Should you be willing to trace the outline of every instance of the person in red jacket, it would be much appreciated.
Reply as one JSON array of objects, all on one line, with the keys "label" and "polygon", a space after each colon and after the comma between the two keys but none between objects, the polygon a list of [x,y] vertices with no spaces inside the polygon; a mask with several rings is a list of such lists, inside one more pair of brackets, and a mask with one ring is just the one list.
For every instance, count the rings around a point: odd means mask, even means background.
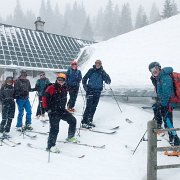
[{"label": "person in red jacket", "polygon": [[56,141],[59,131],[59,123],[61,119],[67,122],[69,125],[67,141],[76,143],[79,141],[73,136],[75,136],[76,126],[76,118],[70,113],[65,109],[67,101],[67,92],[68,90],[66,82],[65,84],[66,76],[66,75],[62,73],[57,74],[57,79],[55,83],[47,87],[46,91],[45,89],[45,94],[42,99],[43,101],[43,106],[46,110],[48,114],[49,118],[50,126],[50,130],[46,150],[56,153],[60,153],[59,149],[56,145]]}]

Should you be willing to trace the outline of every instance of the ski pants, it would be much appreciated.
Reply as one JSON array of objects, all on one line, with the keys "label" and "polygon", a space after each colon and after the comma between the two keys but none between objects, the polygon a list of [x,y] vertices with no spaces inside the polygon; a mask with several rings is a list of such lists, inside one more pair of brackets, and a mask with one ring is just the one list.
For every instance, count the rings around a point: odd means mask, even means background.
[{"label": "ski pants", "polygon": [[45,114],[45,110],[42,105],[42,96],[39,96],[39,103],[37,109],[36,116],[40,115],[44,115]]},{"label": "ski pants", "polygon": [[[173,125],[173,109],[171,107],[167,107],[163,106],[160,107],[155,103],[153,106],[154,115],[155,119],[157,122],[157,124],[161,125],[163,120],[164,123],[164,128],[174,128]],[[176,131],[170,131],[169,133],[168,131],[169,137],[175,136],[177,135]]]},{"label": "ski pants", "polygon": [[0,127],[0,132],[10,132],[10,130],[13,117],[14,119],[15,109],[15,104],[14,100],[9,100],[11,101],[4,101],[2,104],[2,119]]},{"label": "ski pants", "polygon": [[58,112],[54,112],[54,113],[52,112],[47,115],[49,115],[50,129],[48,140],[47,147],[49,149],[53,146],[55,146],[57,138],[59,131],[59,124],[61,119],[65,121],[69,124],[68,134],[68,138],[74,137],[76,130],[76,119],[72,114],[65,110],[64,111],[60,113]]},{"label": "ski pants", "polygon": [[31,107],[29,99],[17,99],[16,101],[18,108],[18,112],[19,110],[18,114],[16,127],[22,127],[22,120],[24,113],[24,108],[26,112],[26,123],[24,124],[28,125],[26,124],[31,124],[31,113],[32,115]]},{"label": "ski pants", "polygon": [[70,98],[67,104],[68,108],[72,108],[76,105],[75,104],[77,97],[79,89],[79,86],[74,86],[76,87],[69,87],[69,94]]},{"label": "ski pants", "polygon": [[100,91],[87,91],[86,96],[86,108],[83,115],[83,119],[81,123],[83,124],[85,124],[83,123],[88,124],[93,121],[93,119],[96,109],[97,105],[98,105],[101,93]]}]

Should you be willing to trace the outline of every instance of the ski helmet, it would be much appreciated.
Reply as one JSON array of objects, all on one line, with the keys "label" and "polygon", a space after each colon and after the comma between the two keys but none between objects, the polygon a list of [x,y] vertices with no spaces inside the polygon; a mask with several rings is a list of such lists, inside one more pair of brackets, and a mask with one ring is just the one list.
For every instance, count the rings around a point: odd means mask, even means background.
[{"label": "ski helmet", "polygon": [[6,81],[4,82],[9,83],[13,83],[13,77],[12,76],[8,76],[7,78],[6,76]]},{"label": "ski helmet", "polygon": [[58,73],[57,75],[57,79],[60,78],[64,79],[65,81],[66,77],[66,74],[62,73]]},{"label": "ski helmet", "polygon": [[160,69],[161,69],[161,65],[157,62],[151,62],[149,65],[149,70],[150,72],[152,68],[157,67]]}]

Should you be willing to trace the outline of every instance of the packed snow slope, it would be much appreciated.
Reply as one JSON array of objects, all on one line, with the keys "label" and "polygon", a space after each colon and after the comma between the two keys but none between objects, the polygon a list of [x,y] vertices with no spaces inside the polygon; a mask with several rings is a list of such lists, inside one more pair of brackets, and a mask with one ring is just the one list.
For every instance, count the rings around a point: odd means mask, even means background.
[{"label": "packed snow slope", "polygon": [[[82,143],[86,143],[90,145],[106,145],[105,149],[98,149],[70,144],[56,143],[62,152],[59,154],[51,154],[50,159],[50,163],[48,163],[48,152],[45,151],[48,135],[37,134],[37,139],[32,139],[26,136],[20,135],[20,133],[15,130],[17,115],[17,110],[12,125],[11,132],[12,140],[22,143],[16,147],[10,147],[4,144],[0,148],[0,180],[47,180],[51,179],[62,180],[125,180],[146,180],[147,141],[142,142],[134,155],[132,154],[147,128],[147,121],[151,120],[153,116],[151,112],[145,111],[140,108],[120,103],[122,114],[119,110],[115,101],[112,97],[101,97],[94,119],[94,122],[97,127],[105,130],[113,127],[119,125],[120,127],[115,134],[111,135],[94,133],[87,131],[80,131],[80,137],[76,136]],[[30,93],[30,100],[33,105],[32,124],[35,131],[48,132],[49,130],[49,124],[44,124],[39,120],[35,119],[36,108],[37,106],[37,96],[34,102],[35,93]],[[180,180],[180,173],[179,169],[158,170],[158,180]],[[158,155],[158,165],[173,164],[177,164],[180,162],[178,157],[168,157],[159,152]],[[77,127],[80,127],[81,116],[84,105],[83,97],[79,95],[77,100],[75,117],[77,118]],[[60,127],[60,131],[57,140],[64,140],[67,136],[68,124],[61,120]],[[163,141],[158,142],[158,146],[169,146],[165,138],[157,137]],[[30,143],[43,149],[42,150],[29,148],[26,143]],[[174,125],[178,128],[180,125],[176,113]],[[81,159],[74,157],[76,155],[85,155],[85,157]],[[126,122],[126,119],[130,119],[132,123]],[[34,133],[27,132],[27,134],[31,135]]]},{"label": "packed snow slope", "polygon": [[124,87],[131,88],[147,88],[152,87],[151,83],[149,79],[150,75],[148,68],[149,63],[153,61],[158,61],[162,67],[167,66],[172,66],[176,72],[180,72],[180,32],[180,15],[178,15],[147,26],[131,32],[97,44],[90,46],[94,51],[90,59],[84,64],[82,68],[84,74],[93,65],[96,59],[101,59],[103,63],[103,66],[107,73],[111,76],[112,82],[112,86],[120,88]]}]

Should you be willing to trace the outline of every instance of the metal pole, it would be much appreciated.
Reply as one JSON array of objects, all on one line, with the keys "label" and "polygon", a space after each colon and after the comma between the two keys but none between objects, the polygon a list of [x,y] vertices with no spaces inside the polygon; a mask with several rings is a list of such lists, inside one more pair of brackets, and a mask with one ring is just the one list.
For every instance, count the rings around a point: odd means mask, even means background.
[{"label": "metal pole", "polygon": [[158,134],[154,133],[154,129],[156,129],[157,125],[156,121],[149,121],[148,124],[148,139],[147,156],[147,180],[157,180],[157,167],[156,169],[157,165],[157,135]]}]

